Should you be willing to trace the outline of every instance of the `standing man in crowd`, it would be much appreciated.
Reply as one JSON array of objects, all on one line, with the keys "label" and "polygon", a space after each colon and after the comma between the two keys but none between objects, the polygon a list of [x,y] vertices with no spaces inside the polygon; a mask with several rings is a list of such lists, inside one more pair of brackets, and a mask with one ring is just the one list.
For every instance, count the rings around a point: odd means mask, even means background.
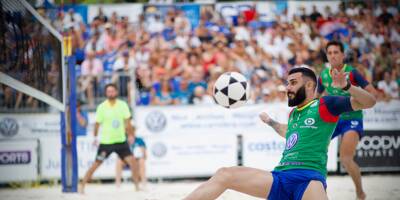
[{"label": "standing man in crowd", "polygon": [[[340,151],[340,161],[352,178],[356,188],[357,198],[363,200],[367,197],[363,189],[362,184],[361,175],[359,167],[353,158],[359,141],[363,134],[363,119],[362,110],[357,110],[359,111],[348,112],[341,115],[336,128],[332,136],[332,139],[337,136],[341,136]],[[326,53],[330,66],[323,70],[318,80],[318,95],[322,96],[325,90],[328,95],[343,96],[351,96],[348,91],[338,88],[334,88],[332,85],[332,72],[335,70],[346,73],[348,75],[347,79],[352,85],[361,87],[371,94],[376,94],[374,87],[353,67],[343,62],[345,57],[343,44],[337,41],[330,41],[326,47]]]},{"label": "standing man in crowd", "polygon": [[96,121],[94,129],[94,138],[95,136],[94,145],[98,145],[97,137],[100,125],[102,127],[100,135],[100,143],[95,161],[86,173],[79,187],[79,191],[82,195],[84,192],[85,184],[89,181],[96,170],[102,163],[112,152],[116,152],[121,160],[128,164],[131,170],[132,176],[136,190],[139,190],[138,179],[138,168],[129,146],[126,135],[128,135],[128,139],[132,141],[134,140],[134,133],[130,121],[131,114],[127,103],[121,100],[117,99],[118,93],[117,85],[109,84],[105,86],[105,91],[107,99],[98,106],[96,112]]}]

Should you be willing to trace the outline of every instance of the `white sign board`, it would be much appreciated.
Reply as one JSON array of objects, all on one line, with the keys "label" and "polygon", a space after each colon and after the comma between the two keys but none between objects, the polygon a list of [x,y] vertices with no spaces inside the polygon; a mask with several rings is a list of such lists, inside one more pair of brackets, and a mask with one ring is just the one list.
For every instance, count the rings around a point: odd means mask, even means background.
[{"label": "white sign board", "polygon": [[31,114],[27,114],[0,114],[0,139],[36,139],[42,137],[52,136],[56,136],[60,134],[60,114],[49,113],[43,114],[37,114],[39,113]]},{"label": "white sign board", "polygon": [[0,141],[0,182],[4,183],[5,182],[28,181],[34,181],[38,179],[38,153],[37,155],[38,141],[36,140],[10,140],[6,141]]},{"label": "white sign board", "polygon": [[[40,167],[42,176],[45,179],[50,179],[55,178],[59,179],[61,176],[61,146],[59,137],[52,137],[48,138],[44,138],[40,139],[41,147],[41,163]],[[78,166],[79,176],[81,179],[94,161],[97,151],[97,147],[92,144],[93,140],[91,137],[78,137],[77,143],[78,161]],[[93,176],[94,179],[99,178],[111,178],[115,177],[115,166],[116,160],[118,156],[115,154],[111,154],[109,158],[97,169]]]},{"label": "white sign board", "polygon": [[286,104],[278,104],[250,105],[235,109],[227,109],[220,106],[183,106],[177,107],[173,106],[165,107],[138,107],[136,110],[136,122],[138,130],[137,134],[147,137],[157,135],[164,135],[179,134],[181,135],[194,134],[213,133],[218,135],[223,134],[231,134],[235,135],[256,132],[270,131],[274,130],[260,121],[259,116],[260,112],[265,111],[270,114],[271,117],[281,122],[286,122],[290,111]]},{"label": "white sign board", "polygon": [[220,135],[212,133],[206,133],[208,134],[195,135],[186,135],[171,137],[153,137],[146,140],[148,152],[147,171],[148,177],[187,177],[210,176],[214,174],[220,167],[237,166],[237,137],[233,135]]},{"label": "white sign board", "polygon": [[[283,151],[285,147],[285,139],[280,136],[274,132],[266,132],[263,134],[247,134],[243,135],[243,165],[245,166],[257,168],[266,170],[270,171],[274,169],[278,164],[282,156]],[[338,150],[337,137],[335,139],[331,141],[328,152],[328,161],[327,165],[328,171],[337,171],[337,154]]]},{"label": "white sign board", "polygon": [[397,101],[383,102],[378,102],[373,108],[369,109],[363,111],[364,117],[364,129],[367,130],[400,130],[400,100],[395,100]]}]

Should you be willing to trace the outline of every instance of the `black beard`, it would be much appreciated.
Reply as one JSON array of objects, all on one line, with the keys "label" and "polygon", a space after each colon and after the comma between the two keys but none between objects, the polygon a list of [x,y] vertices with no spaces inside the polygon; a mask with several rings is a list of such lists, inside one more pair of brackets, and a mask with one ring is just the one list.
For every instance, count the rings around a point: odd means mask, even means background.
[{"label": "black beard", "polygon": [[107,97],[108,100],[111,101],[115,100],[117,97],[115,96],[111,96],[113,97]]},{"label": "black beard", "polygon": [[[293,107],[298,105],[302,103],[306,98],[305,86],[303,85],[296,93],[294,98],[292,99],[291,100],[288,96],[288,105],[289,107]],[[294,93],[289,93],[292,94]]]}]

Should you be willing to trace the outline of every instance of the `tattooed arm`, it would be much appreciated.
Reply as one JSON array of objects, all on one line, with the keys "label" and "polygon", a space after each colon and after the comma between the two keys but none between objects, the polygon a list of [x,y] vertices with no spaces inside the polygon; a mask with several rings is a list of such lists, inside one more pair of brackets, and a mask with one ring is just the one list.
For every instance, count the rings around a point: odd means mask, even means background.
[{"label": "tattooed arm", "polygon": [[270,118],[268,114],[264,112],[262,112],[259,116],[262,121],[273,128],[278,134],[284,138],[285,138],[287,129],[287,124],[283,124],[276,121],[271,118]]}]

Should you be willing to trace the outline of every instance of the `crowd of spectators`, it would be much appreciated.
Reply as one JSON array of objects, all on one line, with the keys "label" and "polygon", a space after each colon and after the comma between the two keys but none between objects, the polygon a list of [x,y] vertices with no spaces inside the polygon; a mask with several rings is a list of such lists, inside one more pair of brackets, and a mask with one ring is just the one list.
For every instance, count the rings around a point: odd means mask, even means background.
[{"label": "crowd of spectators", "polygon": [[[309,14],[303,6],[291,17],[285,9],[271,21],[265,21],[255,8],[244,11],[234,20],[228,19],[215,10],[213,6],[201,6],[199,25],[194,28],[184,12],[178,9],[170,9],[164,17],[157,13],[146,12],[140,16],[138,22],[132,23],[130,19],[115,12],[110,16],[106,16],[100,7],[97,15],[89,24],[85,24],[80,16],[71,9],[65,13],[61,11],[52,23],[57,30],[73,38],[73,51],[78,59],[79,89],[79,96],[94,108],[97,98],[103,97],[103,86],[112,81],[119,85],[120,93],[129,100],[132,85],[136,86],[135,100],[138,105],[167,105],[212,104],[212,86],[220,74],[229,71],[237,71],[245,75],[251,82],[252,91],[250,103],[286,102],[285,85],[286,72],[293,67],[302,66],[312,67],[319,73],[327,64],[324,47],[329,40],[338,40],[344,43],[347,63],[353,66],[380,91],[379,99],[386,101],[399,98],[400,70],[400,23],[399,6],[396,0],[388,2],[361,1],[341,3],[336,14],[329,5],[320,11],[315,5]],[[326,36],[322,27],[327,21],[342,25],[344,30]],[[134,76],[136,84],[129,84]]]}]

